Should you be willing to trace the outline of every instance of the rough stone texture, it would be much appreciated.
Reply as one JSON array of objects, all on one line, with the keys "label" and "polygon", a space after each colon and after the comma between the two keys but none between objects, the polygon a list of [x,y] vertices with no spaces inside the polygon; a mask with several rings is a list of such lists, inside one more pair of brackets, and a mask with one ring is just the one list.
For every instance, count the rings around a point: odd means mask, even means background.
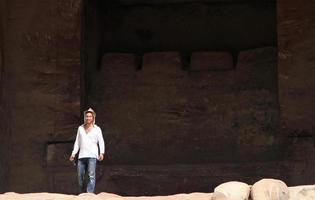
[{"label": "rough stone texture", "polygon": [[[113,12],[105,12],[89,15],[103,6],[96,1],[84,1],[97,6],[82,15],[81,8],[83,2],[71,0],[51,0],[9,1],[1,0],[0,87],[1,96],[0,115],[7,117],[0,120],[1,145],[0,150],[0,191],[32,192],[45,191],[77,193],[75,166],[66,160],[77,126],[80,122],[80,106],[90,103],[98,113],[97,121],[103,129],[107,145],[106,161],[99,165],[97,190],[137,195],[146,194],[167,194],[179,192],[207,191],[224,181],[239,180],[253,183],[263,177],[286,178],[290,185],[314,183],[314,144],[313,137],[314,101],[313,58],[314,52],[314,2],[307,0],[300,2],[279,0],[278,5],[279,70],[279,100],[282,114],[279,118],[275,58],[276,48],[253,48],[276,44],[274,3],[249,5],[234,3],[226,7],[219,3],[214,6],[194,4],[159,6],[152,8],[142,5],[129,10],[124,7],[111,7]],[[184,51],[228,51],[235,55],[235,51],[242,50],[237,60],[237,65],[233,70],[217,71],[184,71],[179,55]],[[290,138],[283,138],[284,145],[278,150],[278,133],[279,119],[281,120],[281,134]],[[165,51],[141,54],[142,64],[138,54],[121,54],[121,52],[138,53],[154,50]],[[86,28],[82,38],[86,43],[81,44],[81,26]],[[108,54],[109,50],[119,50],[120,54]],[[103,64],[99,65],[99,59],[105,53]],[[81,24],[81,17],[86,17],[85,23]],[[80,62],[80,48],[84,59]],[[278,157],[280,152],[286,152],[283,157]],[[268,25],[260,26],[266,20]]]},{"label": "rough stone texture", "polygon": [[190,68],[192,71],[205,70],[230,70],[234,68],[233,63],[233,59],[231,54],[227,52],[196,52],[191,55],[191,64]]},{"label": "rough stone texture", "polygon": [[61,143],[57,143],[47,144],[46,155],[47,166],[50,167],[60,167],[68,164],[67,162],[69,158],[69,152],[71,152],[73,148],[73,141],[65,143],[66,142]]},{"label": "rough stone texture", "polygon": [[[278,155],[273,152],[277,147],[277,136],[278,112],[276,94],[270,84],[275,82],[275,69],[274,48],[263,48],[242,52],[236,70],[218,71],[183,71],[179,53],[175,52],[169,52],[149,53],[144,55],[142,69],[137,69],[136,54],[126,54],[108,53],[103,56],[101,68],[95,79],[91,89],[90,102],[98,113],[97,122],[103,127],[107,144],[106,163],[116,165],[121,164],[122,171],[117,172],[117,178],[109,172],[103,173],[104,177],[100,181],[110,192],[119,192],[126,184],[125,194],[139,194],[143,193],[154,194],[168,194],[172,192],[184,190],[187,185],[183,183],[183,177],[187,176],[191,164],[204,164],[212,170],[218,170],[213,162],[257,161],[277,159]],[[196,177],[202,176],[199,171],[188,180],[198,180],[191,187],[204,191],[205,182]],[[137,164],[132,170],[137,170],[137,179],[122,172],[126,170],[123,165]],[[175,176],[171,177],[168,172],[174,169],[168,165],[177,165],[178,163],[185,164],[182,171],[172,171]],[[246,177],[246,170],[240,167],[240,164],[231,164],[236,169],[240,170],[237,178]],[[182,184],[168,189],[162,185],[174,182]],[[210,184],[214,183],[212,171],[208,171],[204,176],[212,180]],[[128,187],[130,184],[138,186],[144,184],[141,191]],[[155,164],[164,164],[163,168],[154,167]],[[152,166],[147,170],[143,170],[146,165]],[[225,174],[220,178],[225,178],[229,176]],[[156,178],[153,174],[160,174]],[[260,74],[259,71],[268,71]],[[273,175],[279,174],[275,171]]]},{"label": "rough stone texture", "polygon": [[4,192],[7,190],[7,186],[6,181],[8,178],[7,176],[9,168],[7,164],[9,160],[8,151],[10,148],[10,129],[11,113],[9,109],[9,98],[7,94],[7,81],[8,77],[6,76],[5,61],[5,37],[4,37],[7,26],[6,21],[7,14],[6,10],[7,6],[6,2],[0,1],[0,114],[1,118],[0,123],[0,134],[1,138],[0,153],[1,160],[0,161],[0,192]]},{"label": "rough stone texture", "polygon": [[277,158],[278,156],[275,150],[278,148],[278,126],[279,112],[276,89],[276,49],[271,47],[267,47],[240,52],[237,63],[235,75],[236,98],[237,106],[235,121],[236,130],[238,130],[238,145],[241,156],[259,160],[266,159]]},{"label": "rough stone texture", "polygon": [[[212,193],[202,193],[198,192],[190,193],[182,193],[164,196],[122,196],[115,194],[102,192],[97,194],[89,193],[85,193],[78,195],[69,195],[54,193],[34,193],[20,194],[12,192],[8,192],[0,195],[0,199],[3,200],[81,200],[144,200],[211,200],[245,200],[249,199],[245,196],[242,197],[238,196],[232,196],[225,198],[226,197],[221,198],[216,196],[216,192]],[[289,200],[313,200],[315,197],[315,185],[300,185],[302,186],[288,187],[286,191],[288,195],[289,193]],[[263,200],[273,200],[288,199],[288,198],[281,198],[280,193],[272,193],[272,191],[268,191],[268,184],[266,188],[259,188],[260,191],[265,190],[269,192],[264,193]],[[235,191],[235,182],[229,182],[231,183],[221,185],[227,186],[232,184],[232,187],[225,187],[226,193],[228,194],[232,194],[240,191]],[[259,195],[258,198],[254,198],[250,200],[260,200]],[[274,196],[265,197],[268,193]],[[248,190],[244,193],[249,193],[249,188],[247,184]],[[256,190],[251,192],[257,192],[257,188],[253,188]],[[245,183],[242,184],[246,185]]]},{"label": "rough stone texture", "polygon": [[290,196],[289,200],[311,200],[315,199],[315,185],[299,185],[301,186],[289,187]]},{"label": "rough stone texture", "polygon": [[241,182],[235,181],[231,181],[229,182],[223,183],[216,187],[212,196],[211,200],[248,200],[249,198],[250,191],[250,187],[248,184]]},{"label": "rough stone texture", "polygon": [[281,170],[283,167],[280,162],[254,162],[250,163],[244,162],[235,163],[228,162],[224,163],[217,163],[194,165],[139,165],[106,165],[106,163],[100,163],[99,168],[97,182],[96,192],[103,191],[102,187],[106,186],[104,190],[123,195],[164,195],[184,192],[188,193],[197,191],[202,192],[212,190],[221,183],[233,180],[237,180],[251,184],[252,184],[264,177],[282,178],[283,174]]},{"label": "rough stone texture", "polygon": [[315,98],[314,92],[315,82],[314,76],[315,72],[314,68],[315,40],[314,34],[315,30],[314,26],[315,18],[313,11],[315,7],[315,2],[307,0],[298,3],[294,1],[279,0],[277,5],[278,9],[278,66],[279,92],[279,100],[281,112],[280,121],[280,129],[284,139],[283,150],[285,154],[288,177],[287,183],[291,185],[306,184],[313,184],[315,175],[312,169],[314,165],[314,136]]},{"label": "rough stone texture", "polygon": [[27,2],[15,1],[7,1],[7,11],[8,15],[6,19],[7,27],[5,34],[5,44],[6,48],[5,57],[6,76],[8,77],[7,92],[6,96],[10,98],[10,111],[12,115],[10,126],[11,131],[9,145],[10,147],[6,153],[10,158],[7,164],[9,168],[7,184],[7,190],[19,192],[34,191],[49,191],[49,171],[46,167],[46,144],[50,141],[70,140],[74,137],[75,129],[79,121],[80,101],[80,35],[81,1],[62,0],[52,1],[42,1],[32,0]]},{"label": "rough stone texture", "polygon": [[277,60],[277,49],[274,47],[268,47],[264,48],[260,48],[252,50],[243,51],[239,53],[236,66],[237,72],[237,83],[236,87],[238,86],[242,89],[254,89],[258,90],[261,89],[265,89],[275,93],[277,95],[275,92],[277,92],[277,68],[276,64]]},{"label": "rough stone texture", "polygon": [[251,199],[256,200],[289,200],[290,196],[289,188],[287,186],[283,181],[274,179],[267,178],[259,181],[254,184],[251,189]]},{"label": "rough stone texture", "polygon": [[[110,141],[108,153],[108,162],[115,163],[145,163],[149,164],[158,163],[162,164],[189,163],[206,163],[231,159],[248,159],[245,154],[253,158],[261,154],[265,154],[263,158],[256,159],[268,159],[272,157],[268,151],[273,150],[276,144],[277,125],[278,113],[276,95],[270,85],[275,82],[275,69],[274,48],[266,48],[242,52],[236,70],[220,72],[188,72],[182,70],[179,54],[175,52],[154,53],[144,54],[142,70],[136,70],[136,60],[135,55],[127,54],[105,54],[101,69],[92,88],[90,103],[94,105],[99,114],[97,119],[102,119],[100,126],[105,128],[106,138]],[[261,87],[253,87],[258,82]],[[247,68],[254,68],[251,73]],[[237,109],[240,105],[244,109]],[[244,76],[247,80],[243,81]]]},{"label": "rough stone texture", "polygon": [[284,151],[286,152],[283,156],[287,159],[284,163],[284,169],[288,175],[283,180],[290,185],[295,185],[310,184],[314,182],[315,173],[313,169],[315,162],[315,154],[314,141],[312,137],[290,137],[285,144]]},{"label": "rough stone texture", "polygon": [[103,192],[98,194],[88,193],[84,193],[76,196],[74,195],[68,195],[53,193],[35,193],[21,194],[10,192],[4,194],[0,194],[0,199],[3,200],[197,200],[209,200],[213,194],[209,193],[195,193],[183,194],[185,193],[163,196],[142,196],[138,197],[126,196],[124,197],[117,195],[109,193],[105,193]]},{"label": "rough stone texture", "polygon": [[279,87],[279,98],[281,109],[281,133],[289,135],[314,135],[315,131],[314,121],[315,115],[315,108],[314,104],[315,100],[315,81],[314,77],[315,73],[314,64],[315,44],[315,36],[314,38],[315,27],[311,25],[315,23],[315,16],[313,13],[315,6],[315,1],[306,0],[298,3],[296,1],[278,0],[278,15],[279,55],[278,67]]}]

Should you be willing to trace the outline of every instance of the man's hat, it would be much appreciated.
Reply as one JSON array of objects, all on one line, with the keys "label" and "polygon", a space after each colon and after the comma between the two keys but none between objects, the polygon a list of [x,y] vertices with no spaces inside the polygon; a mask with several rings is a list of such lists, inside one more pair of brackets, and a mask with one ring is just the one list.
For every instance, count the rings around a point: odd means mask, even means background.
[{"label": "man's hat", "polygon": [[95,111],[91,108],[87,109],[89,110],[84,111],[84,115],[87,113],[92,113],[92,114],[95,118],[96,114]]}]

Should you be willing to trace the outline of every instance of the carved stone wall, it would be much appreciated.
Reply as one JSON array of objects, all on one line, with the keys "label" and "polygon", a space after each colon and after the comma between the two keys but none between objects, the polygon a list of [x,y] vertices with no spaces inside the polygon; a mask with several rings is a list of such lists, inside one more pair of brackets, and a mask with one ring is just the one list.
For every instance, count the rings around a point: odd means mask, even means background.
[{"label": "carved stone wall", "polygon": [[279,89],[279,99],[281,114],[281,118],[280,129],[285,139],[285,143],[282,151],[287,152],[286,156],[288,161],[288,183],[297,185],[302,183],[312,183],[315,175],[311,169],[315,164],[314,156],[315,146],[314,134],[315,100],[314,88],[315,86],[315,72],[314,68],[315,60],[312,58],[315,53],[315,36],[314,38],[315,27],[311,25],[315,22],[315,16],[313,12],[315,6],[315,2],[307,0],[300,2],[278,0],[278,36],[279,40],[278,67]]},{"label": "carved stone wall", "polygon": [[[31,192],[41,192],[45,191],[71,193],[77,192],[76,173],[74,165],[67,161],[73,142],[77,126],[81,123],[80,110],[89,103],[97,110],[97,122],[102,127],[107,144],[106,160],[98,165],[97,192],[104,191],[127,195],[152,195],[212,190],[214,186],[225,181],[236,180],[252,183],[264,177],[284,179],[290,185],[311,184],[315,176],[313,172],[314,160],[314,58],[314,2],[309,0],[301,2],[277,0],[277,13],[272,12],[258,3],[251,10],[260,11],[272,18],[277,15],[278,47],[256,48],[270,45],[263,42],[256,46],[251,45],[230,51],[222,46],[211,49],[201,48],[200,38],[190,41],[196,48],[186,49],[177,43],[174,49],[154,49],[158,38],[151,35],[154,25],[148,30],[141,28],[135,32],[131,29],[126,30],[127,38],[119,37],[130,22],[140,24],[136,20],[140,15],[127,12],[127,26],[118,26],[114,23],[102,26],[105,15],[86,16],[94,11],[82,6],[98,1],[53,0],[37,1],[0,0],[0,95],[0,133],[1,137],[0,156],[0,191]],[[146,8],[145,13],[156,13],[159,6],[167,16],[172,15],[166,6],[156,5],[167,1],[152,1],[154,8],[143,4],[143,0],[122,0],[122,5],[130,8],[134,5],[141,4]],[[198,17],[213,13],[224,18],[226,10],[205,9],[198,4],[183,11]],[[141,52],[121,52],[129,36],[130,42],[138,41],[150,46],[147,50],[141,46]],[[253,33],[271,36],[272,45],[276,47],[275,29],[255,24]],[[103,38],[104,28],[111,28],[119,33],[115,37],[123,39],[122,44],[114,48],[109,45],[110,31]],[[168,42],[178,35],[180,41],[195,30],[183,27],[185,34],[168,35]],[[255,35],[241,40],[230,40],[240,45],[249,44],[257,39]],[[160,22],[165,25],[175,22],[182,22],[178,14],[173,20]],[[172,0],[172,2],[192,3],[188,0]],[[150,16],[155,22],[163,16]],[[219,5],[232,0],[215,1]],[[113,22],[125,22],[118,17]],[[218,29],[222,30],[226,28],[223,23]],[[199,30],[202,24],[193,24]],[[107,7],[113,10],[122,10],[115,7]],[[250,12],[250,7],[241,7]],[[244,18],[231,18],[237,21]],[[230,35],[224,32],[223,38]],[[205,0],[205,4],[214,2]],[[262,21],[267,18],[257,17]],[[162,34],[160,29],[155,34]],[[208,35],[201,34],[201,39]],[[217,40],[209,40],[216,44]]]},{"label": "carved stone wall", "polygon": [[7,5],[6,11],[5,52],[6,86],[6,96],[10,101],[9,113],[11,114],[10,123],[10,133],[9,148],[4,151],[9,157],[5,165],[9,168],[7,172],[7,190],[19,192],[42,191],[50,190],[48,169],[46,163],[46,146],[51,142],[73,140],[73,133],[80,120],[80,52],[81,30],[81,1],[60,0],[56,1],[39,1],[33,0],[25,2],[12,0],[14,1],[6,1]]}]

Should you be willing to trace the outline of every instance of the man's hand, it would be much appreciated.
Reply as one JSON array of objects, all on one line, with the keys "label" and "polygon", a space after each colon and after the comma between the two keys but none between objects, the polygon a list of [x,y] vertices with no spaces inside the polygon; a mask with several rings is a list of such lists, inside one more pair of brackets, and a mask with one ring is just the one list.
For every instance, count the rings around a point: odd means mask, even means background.
[{"label": "man's hand", "polygon": [[104,158],[104,154],[100,154],[98,158],[99,161],[102,161]]},{"label": "man's hand", "polygon": [[74,155],[71,155],[69,159],[70,161],[74,161],[75,157]]}]

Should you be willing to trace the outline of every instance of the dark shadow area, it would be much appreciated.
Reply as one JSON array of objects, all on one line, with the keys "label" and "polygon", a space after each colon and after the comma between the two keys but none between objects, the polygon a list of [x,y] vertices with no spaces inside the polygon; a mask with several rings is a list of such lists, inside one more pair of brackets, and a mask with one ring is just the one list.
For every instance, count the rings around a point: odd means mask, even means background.
[{"label": "dark shadow area", "polygon": [[[155,194],[201,190],[204,186],[215,185],[215,180],[209,183],[209,175],[213,176],[211,170],[218,170],[218,165],[225,164],[235,169],[238,178],[254,180],[260,175],[253,175],[247,167],[239,167],[245,162],[275,162],[280,156],[278,135],[279,109],[277,83],[277,62],[276,1],[166,1],[145,3],[141,1],[85,1],[83,50],[86,105],[90,105],[97,110],[97,123],[105,130],[104,135],[107,142],[107,164],[120,167],[120,174],[108,175],[104,184],[110,183],[111,191],[117,189],[114,185],[121,186],[127,183],[140,187],[145,183],[144,193]],[[185,176],[204,177],[196,180],[194,187],[186,185]],[[163,187],[158,189],[155,185],[166,184],[170,182],[178,182],[178,185],[167,189]],[[134,178],[126,169],[132,166],[139,178]],[[200,168],[200,172],[189,173],[193,166]],[[126,194],[141,194],[130,188]],[[224,180],[230,175],[223,174],[217,179]],[[279,172],[271,172],[276,177]],[[108,174],[115,173],[109,169]]]}]

